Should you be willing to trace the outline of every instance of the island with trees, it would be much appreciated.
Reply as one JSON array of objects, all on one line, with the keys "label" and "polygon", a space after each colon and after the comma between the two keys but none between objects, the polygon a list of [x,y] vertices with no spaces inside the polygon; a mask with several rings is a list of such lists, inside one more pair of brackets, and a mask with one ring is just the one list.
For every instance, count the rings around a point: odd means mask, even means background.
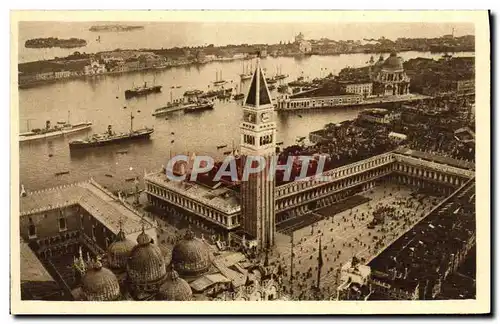
[{"label": "island with trees", "polygon": [[144,29],[144,26],[136,25],[127,25],[114,24],[110,25],[95,25],[90,27],[88,31],[95,32],[125,32]]},{"label": "island with trees", "polygon": [[64,48],[78,48],[87,46],[87,41],[83,39],[75,38],[65,39],[61,39],[53,37],[47,38],[40,38],[30,39],[25,42],[25,48],[51,48],[55,47]]}]

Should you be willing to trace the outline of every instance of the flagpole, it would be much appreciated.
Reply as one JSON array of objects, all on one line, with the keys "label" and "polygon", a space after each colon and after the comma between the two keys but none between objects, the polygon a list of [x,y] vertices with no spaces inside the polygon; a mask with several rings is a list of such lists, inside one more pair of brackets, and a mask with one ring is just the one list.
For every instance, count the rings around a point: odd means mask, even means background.
[{"label": "flagpole", "polygon": [[294,245],[294,231],[292,231],[291,234],[291,254],[290,273],[290,294],[292,298],[293,296],[293,267],[294,261],[293,263],[294,255],[293,251]]},{"label": "flagpole", "polygon": [[318,293],[320,288],[321,271],[323,264],[322,250],[321,239],[321,235],[319,238],[319,245],[318,262],[318,266],[317,281],[317,285]]}]

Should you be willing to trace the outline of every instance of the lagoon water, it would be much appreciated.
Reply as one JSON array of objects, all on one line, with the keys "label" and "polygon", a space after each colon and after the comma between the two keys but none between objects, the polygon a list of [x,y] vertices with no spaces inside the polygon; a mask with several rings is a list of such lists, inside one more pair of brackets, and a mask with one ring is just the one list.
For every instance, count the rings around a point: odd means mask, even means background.
[{"label": "lagoon water", "polygon": [[[241,103],[233,101],[216,101],[214,110],[194,114],[174,113],[166,119],[152,117],[151,112],[173,99],[180,98],[185,91],[191,89],[207,90],[216,77],[217,71],[222,71],[222,78],[228,81],[226,87],[235,87],[235,92],[246,91],[249,82],[240,85],[239,76],[245,66],[255,63],[250,61],[234,61],[230,62],[214,62],[199,66],[186,66],[148,72],[141,72],[66,81],[19,90],[19,126],[21,132],[31,128],[43,127],[46,121],[66,121],[69,115],[70,122],[91,121],[94,125],[88,133],[104,132],[109,124],[118,132],[130,130],[130,113],[135,116],[134,127],[152,126],[156,129],[150,141],[121,144],[70,154],[68,140],[87,136],[85,132],[52,139],[20,144],[20,181],[28,191],[85,180],[92,177],[111,189],[128,188],[132,185],[127,179],[160,168],[172,154],[189,153],[208,154],[219,160],[223,157],[223,151],[230,150],[234,143],[236,149],[240,140],[239,127],[241,120]],[[351,54],[334,56],[313,56],[305,58],[295,58],[287,57],[262,59],[261,63],[268,77],[274,75],[278,68],[290,76],[286,81],[291,81],[302,75],[306,78],[322,77],[331,72],[336,74],[346,66],[363,66],[370,58],[370,54]],[[298,136],[307,136],[310,131],[322,128],[325,124],[355,118],[360,109],[346,107],[298,114],[290,113],[276,115],[277,127],[277,142],[283,141],[285,146],[293,144]],[[126,100],[123,93],[126,89],[145,82],[163,85],[162,93]],[[412,52],[399,53],[406,60],[416,57],[439,58],[439,54]],[[55,172],[70,171],[67,175],[56,177]],[[228,145],[226,149],[217,150],[217,145]],[[461,56],[473,56],[473,53],[456,53]],[[127,149],[127,154],[116,154]]]}]

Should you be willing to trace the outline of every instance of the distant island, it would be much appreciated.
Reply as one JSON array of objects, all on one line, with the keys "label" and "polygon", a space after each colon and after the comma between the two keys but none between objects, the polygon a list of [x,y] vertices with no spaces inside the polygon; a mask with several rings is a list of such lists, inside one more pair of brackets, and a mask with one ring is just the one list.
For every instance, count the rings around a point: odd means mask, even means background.
[{"label": "distant island", "polygon": [[30,39],[25,42],[25,48],[51,48],[55,47],[66,48],[75,48],[84,47],[87,45],[87,41],[83,39],[74,38],[66,39],[62,39],[51,37],[47,38],[40,38]]},{"label": "distant island", "polygon": [[88,31],[95,32],[124,32],[136,30],[140,30],[144,29],[144,26],[134,25],[136,26],[130,25],[123,25],[116,24],[112,25],[95,25],[90,27]]}]

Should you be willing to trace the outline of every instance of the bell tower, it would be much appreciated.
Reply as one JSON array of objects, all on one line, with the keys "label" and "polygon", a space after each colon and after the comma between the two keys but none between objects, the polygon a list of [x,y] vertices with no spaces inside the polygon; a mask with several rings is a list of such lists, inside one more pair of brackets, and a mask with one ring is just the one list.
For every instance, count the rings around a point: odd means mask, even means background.
[{"label": "bell tower", "polygon": [[269,90],[263,73],[261,69],[259,58],[251,82],[248,93],[244,100],[243,107],[243,121],[240,126],[241,132],[241,142],[240,149],[245,167],[250,164],[249,159],[260,158],[260,163],[265,163],[265,167],[257,173],[248,174],[248,179],[243,179],[241,183],[241,197],[242,227],[244,232],[257,242],[259,251],[273,246],[275,239],[275,184],[274,175],[269,176],[269,167],[275,157],[276,125],[274,121],[274,108]]}]

